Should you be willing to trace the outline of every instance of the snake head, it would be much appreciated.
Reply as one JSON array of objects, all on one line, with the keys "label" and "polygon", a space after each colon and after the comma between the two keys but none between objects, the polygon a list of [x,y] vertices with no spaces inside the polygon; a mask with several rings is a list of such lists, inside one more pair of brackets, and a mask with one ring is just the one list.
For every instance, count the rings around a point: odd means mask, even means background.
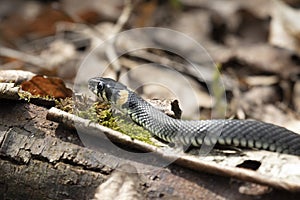
[{"label": "snake head", "polygon": [[115,81],[115,80],[108,78],[98,77],[94,77],[96,78],[91,78],[88,82],[88,88],[96,95],[106,101],[116,104],[120,104],[119,100],[122,99],[121,95],[128,91],[127,87],[120,83]]}]

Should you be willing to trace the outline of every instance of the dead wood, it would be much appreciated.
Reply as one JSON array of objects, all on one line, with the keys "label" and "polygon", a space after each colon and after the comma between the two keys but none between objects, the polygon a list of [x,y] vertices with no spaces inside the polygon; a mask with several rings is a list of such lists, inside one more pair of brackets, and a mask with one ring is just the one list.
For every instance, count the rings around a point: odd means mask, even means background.
[{"label": "dead wood", "polygon": [[[122,157],[117,157],[111,154],[103,153],[100,148],[96,151],[83,147],[75,131],[54,122],[46,120],[47,109],[33,104],[9,100],[1,100],[0,107],[0,199],[89,199],[93,198],[97,187],[102,183],[107,180],[114,167],[108,167],[111,166],[117,166]],[[247,197],[239,192],[240,182],[232,179],[189,170],[171,164],[170,166],[145,173],[139,173],[138,191],[145,193],[145,199],[157,199],[161,197],[172,199],[195,198],[218,199],[252,199],[252,197]],[[283,191],[273,190],[271,193],[263,194],[264,199],[280,199],[283,197],[290,199],[297,199],[298,195],[288,193]],[[148,166],[129,159],[126,161],[136,167]],[[111,162],[109,166],[103,163]]]},{"label": "dead wood", "polygon": [[[39,129],[32,126],[38,122],[32,122],[35,117],[31,112],[28,104],[19,105],[11,103],[8,108],[15,114],[10,114],[3,109],[3,105],[1,105],[0,142],[0,170],[1,190],[0,188],[1,199],[66,199],[89,199],[93,197],[95,188],[106,179],[106,175],[112,170],[101,163],[101,155],[81,146],[66,142],[47,134],[46,128],[53,129],[53,123],[45,123],[46,127]],[[40,124],[46,121],[40,119]],[[13,115],[19,120],[14,120]]]}]

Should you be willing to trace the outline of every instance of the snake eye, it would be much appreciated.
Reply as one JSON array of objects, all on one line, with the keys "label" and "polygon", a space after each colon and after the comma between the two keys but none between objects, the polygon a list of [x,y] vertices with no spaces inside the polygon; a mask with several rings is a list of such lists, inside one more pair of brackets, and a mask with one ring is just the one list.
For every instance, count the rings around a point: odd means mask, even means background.
[{"label": "snake eye", "polygon": [[104,88],[104,84],[101,82],[100,82],[97,84],[97,88],[98,92],[102,92],[102,91]]}]

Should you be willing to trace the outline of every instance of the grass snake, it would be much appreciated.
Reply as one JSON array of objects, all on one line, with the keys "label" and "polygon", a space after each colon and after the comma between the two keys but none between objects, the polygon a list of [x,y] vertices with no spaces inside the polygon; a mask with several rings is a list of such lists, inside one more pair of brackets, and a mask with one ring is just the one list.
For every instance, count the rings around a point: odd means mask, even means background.
[{"label": "grass snake", "polygon": [[203,144],[210,145],[218,144],[224,146],[230,146],[261,149],[276,152],[296,155],[300,155],[300,135],[279,126],[254,120],[221,119],[203,120],[183,120],[171,118],[148,103],[134,92],[130,90],[124,85],[109,78],[96,77],[88,80],[88,86],[91,91],[99,97],[108,102],[124,113],[130,116],[133,121],[142,126],[156,136],[165,141],[173,143],[180,143],[187,146],[191,145],[197,147]]}]

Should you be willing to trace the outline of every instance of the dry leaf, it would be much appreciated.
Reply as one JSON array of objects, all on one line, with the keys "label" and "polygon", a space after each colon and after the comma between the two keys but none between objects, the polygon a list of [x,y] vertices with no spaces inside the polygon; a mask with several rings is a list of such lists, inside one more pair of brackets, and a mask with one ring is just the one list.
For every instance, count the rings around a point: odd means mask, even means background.
[{"label": "dry leaf", "polygon": [[22,90],[30,92],[33,95],[44,97],[62,98],[71,97],[72,95],[72,90],[66,87],[64,83],[61,79],[57,78],[45,77],[38,75],[34,76],[31,80],[23,82],[21,85]]},{"label": "dry leaf", "polygon": [[57,9],[54,9],[50,6],[41,4],[36,1],[30,1],[26,2],[15,5],[15,10],[8,15],[1,23],[0,26],[1,36],[4,41],[9,44],[16,44],[20,41],[26,40],[28,38],[33,39],[55,34],[56,32],[56,22],[67,21],[71,22],[73,20],[63,12]]}]

